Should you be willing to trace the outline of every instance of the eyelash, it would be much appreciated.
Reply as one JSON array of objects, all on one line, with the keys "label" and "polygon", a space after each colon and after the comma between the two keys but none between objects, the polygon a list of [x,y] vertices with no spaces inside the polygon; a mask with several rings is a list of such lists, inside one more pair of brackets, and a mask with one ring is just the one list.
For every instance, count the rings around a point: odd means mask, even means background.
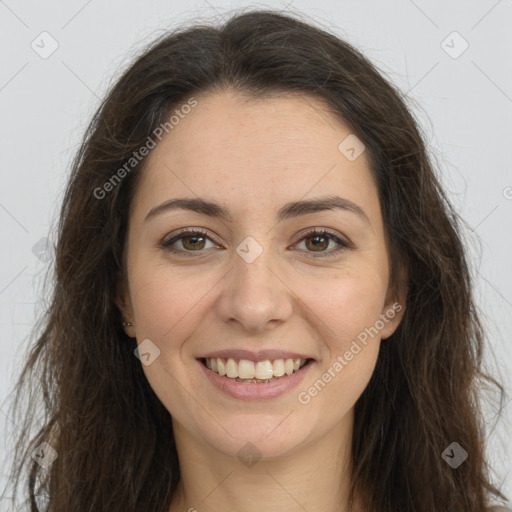
[{"label": "eyelash", "polygon": [[[319,252],[315,255],[315,251],[306,251],[310,253],[306,257],[316,258],[321,257],[327,258],[336,256],[340,252],[346,249],[353,248],[353,245],[348,242],[341,239],[335,234],[324,228],[320,229],[314,228],[304,234],[299,241],[300,242],[309,237],[316,236],[320,236],[325,237],[341,245],[336,249],[324,252]],[[171,253],[189,256],[194,256],[194,253],[199,253],[205,249],[195,251],[183,250],[179,250],[169,247],[174,243],[183,238],[198,236],[198,235],[209,239],[213,242],[215,242],[206,232],[198,228],[191,230],[185,227],[169,240],[165,240],[160,243],[160,247]]]}]

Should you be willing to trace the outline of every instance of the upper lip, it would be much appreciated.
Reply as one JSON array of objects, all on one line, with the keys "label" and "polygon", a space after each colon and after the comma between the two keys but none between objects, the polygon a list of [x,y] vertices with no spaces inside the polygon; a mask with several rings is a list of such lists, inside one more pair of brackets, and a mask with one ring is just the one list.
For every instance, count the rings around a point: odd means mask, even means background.
[{"label": "upper lip", "polygon": [[238,360],[243,359],[255,361],[282,359],[300,359],[305,360],[314,358],[307,355],[293,352],[278,350],[274,350],[270,349],[266,350],[252,351],[241,349],[225,349],[210,352],[200,357],[203,358],[209,359],[216,358],[232,358]]}]

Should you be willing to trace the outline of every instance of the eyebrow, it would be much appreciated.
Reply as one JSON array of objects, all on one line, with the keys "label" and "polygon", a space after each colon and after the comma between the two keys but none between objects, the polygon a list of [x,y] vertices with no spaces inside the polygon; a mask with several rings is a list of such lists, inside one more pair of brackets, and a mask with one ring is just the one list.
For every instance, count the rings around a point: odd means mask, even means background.
[{"label": "eyebrow", "polygon": [[[329,196],[327,197],[317,198],[287,203],[278,210],[276,217],[278,222],[317,212],[331,210],[340,210],[352,212],[358,216],[369,225],[371,225],[369,218],[360,206],[350,200],[336,196]],[[145,218],[145,222],[152,218],[169,211],[179,209],[188,210],[214,218],[217,218],[229,222],[233,222],[233,216],[229,209],[217,203],[200,198],[173,198],[162,203],[152,208]]]}]

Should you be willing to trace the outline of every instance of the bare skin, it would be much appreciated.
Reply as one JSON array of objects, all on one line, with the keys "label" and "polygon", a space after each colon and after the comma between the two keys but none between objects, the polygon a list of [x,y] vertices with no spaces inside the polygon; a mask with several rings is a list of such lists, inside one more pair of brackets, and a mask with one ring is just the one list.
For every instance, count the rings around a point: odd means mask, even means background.
[{"label": "bare skin", "polygon": [[[337,147],[352,132],[314,98],[291,96],[251,100],[231,92],[196,96],[198,105],[152,150],[130,212],[126,259],[128,286],[120,287],[118,302],[126,321],[135,324],[125,330],[140,343],[149,338],[161,353],[143,369],[152,388],[172,416],[182,478],[169,512],[191,512],[284,510],[290,512],[347,511],[354,406],[373,373],[381,341],[393,334],[404,312],[403,299],[389,295],[389,259],[378,195],[365,152],[351,162]],[[233,398],[213,385],[198,359],[210,351],[240,348],[254,352],[271,349],[303,354],[312,359],[300,383],[278,396],[256,400]],[[183,209],[165,210],[145,220],[150,210],[164,202],[177,197],[203,198],[230,209],[232,220],[222,219]],[[356,208],[324,210],[278,220],[277,211],[287,203],[336,196],[356,204]],[[170,239],[181,228],[201,228],[207,236],[189,234],[173,242],[174,254],[159,244]],[[379,327],[355,353],[353,342],[368,328]],[[308,228],[326,229],[340,239],[347,247],[324,235],[307,234]],[[263,251],[250,263],[236,249],[241,245],[251,251]],[[309,391],[322,377],[325,385]]]}]

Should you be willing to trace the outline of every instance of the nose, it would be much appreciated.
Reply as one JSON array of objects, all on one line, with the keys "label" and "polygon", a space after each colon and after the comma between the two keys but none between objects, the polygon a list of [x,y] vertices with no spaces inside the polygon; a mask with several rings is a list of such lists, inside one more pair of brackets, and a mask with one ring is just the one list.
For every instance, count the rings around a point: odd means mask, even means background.
[{"label": "nose", "polygon": [[218,313],[225,322],[233,324],[247,331],[259,332],[275,328],[282,323],[287,321],[293,313],[294,305],[293,293],[287,285],[284,276],[270,250],[265,250],[253,261],[244,258],[237,253],[234,257],[233,267],[227,274],[223,282],[223,289],[218,301]]}]

